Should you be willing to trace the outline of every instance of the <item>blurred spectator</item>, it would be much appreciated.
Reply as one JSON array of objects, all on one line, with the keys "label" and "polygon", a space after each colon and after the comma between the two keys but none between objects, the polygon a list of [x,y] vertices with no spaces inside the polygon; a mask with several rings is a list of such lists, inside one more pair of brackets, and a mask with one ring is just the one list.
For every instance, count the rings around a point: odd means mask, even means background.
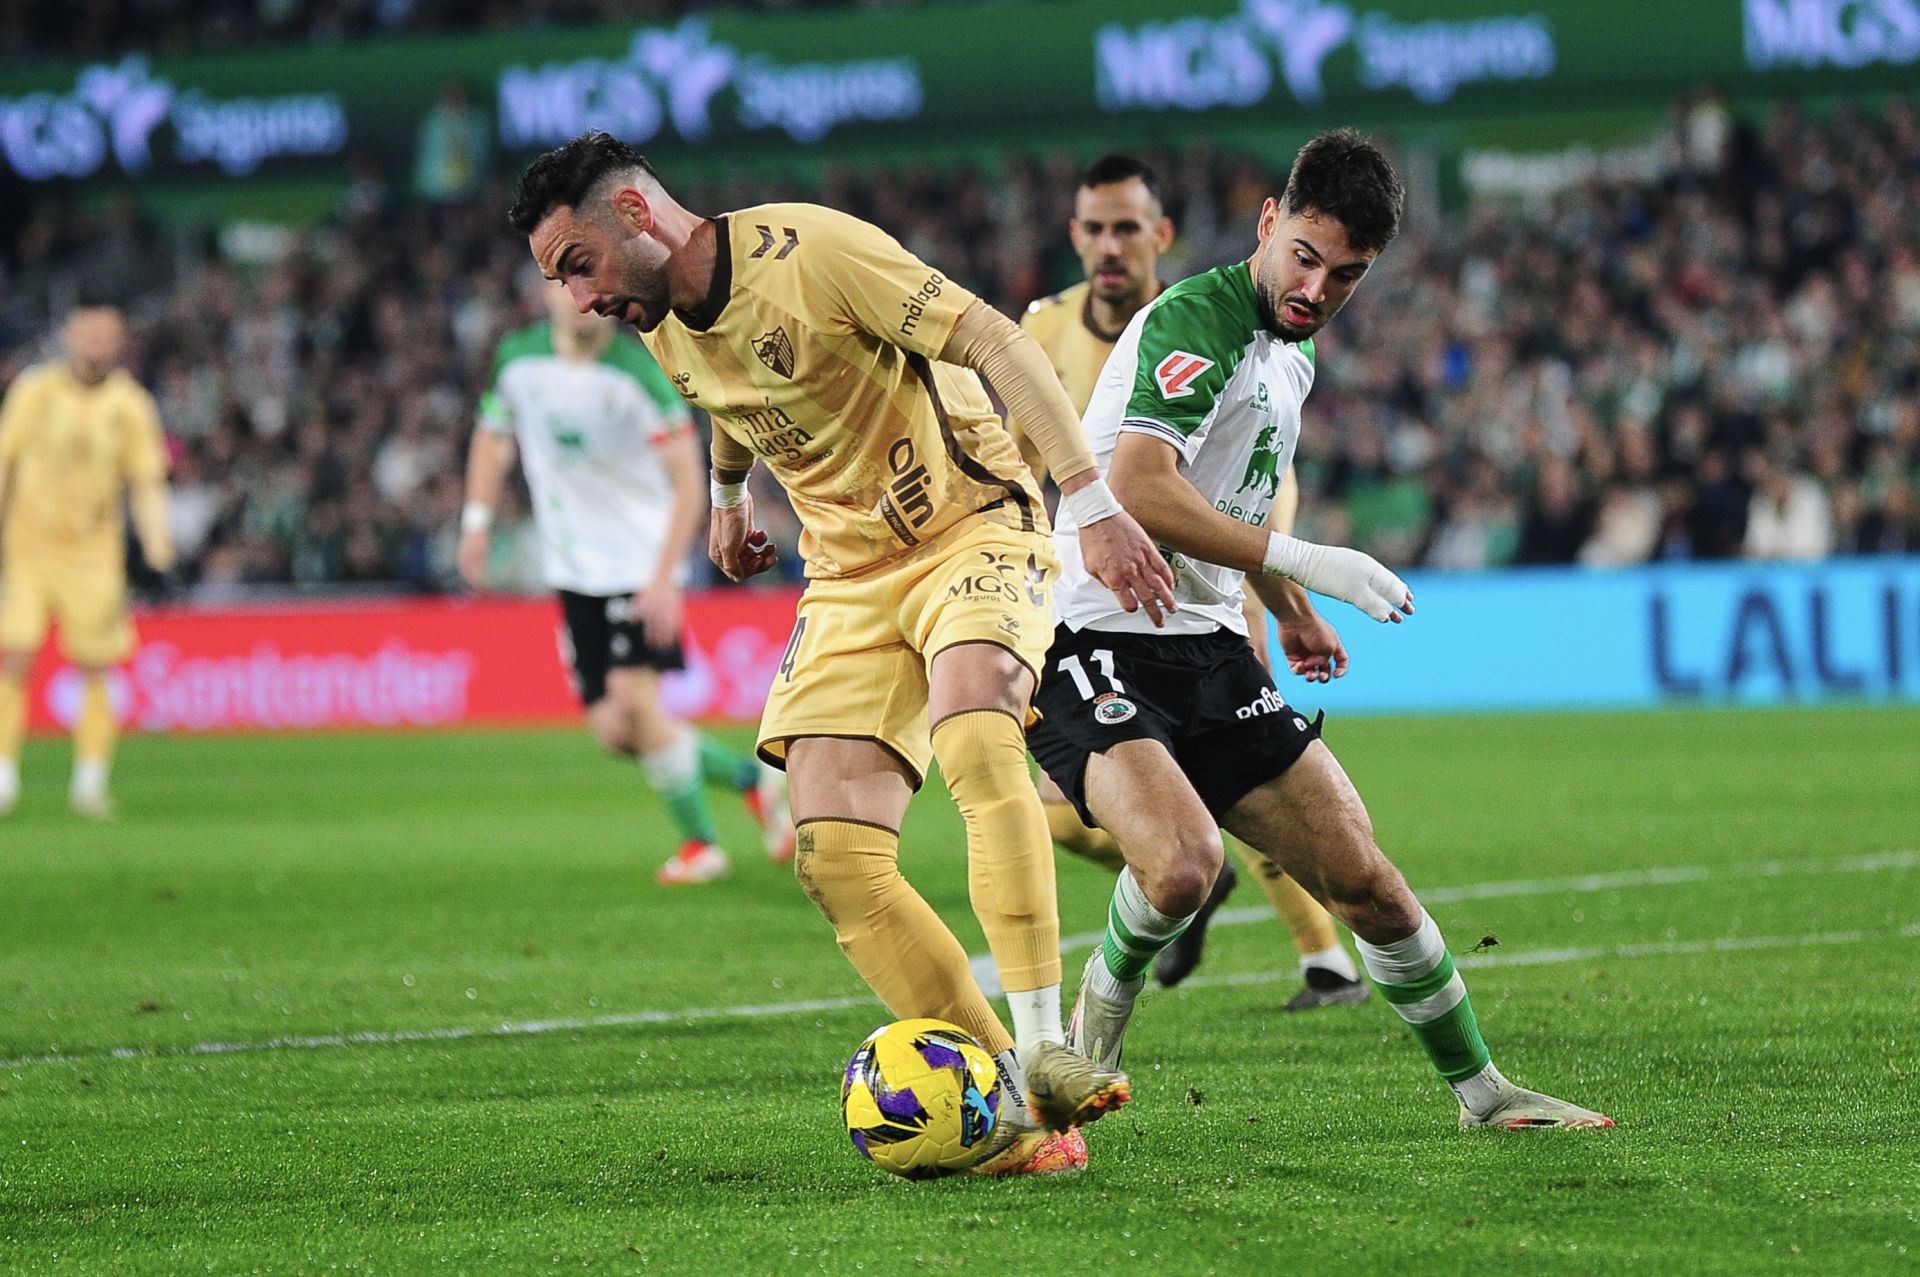
[{"label": "blurred spectator", "polygon": [[471,104],[466,89],[457,83],[443,86],[419,127],[414,176],[414,194],[431,203],[445,203],[473,198],[485,181],[491,156],[491,138],[488,117]]},{"label": "blurred spectator", "polygon": [[1755,456],[1753,488],[1744,541],[1744,553],[1747,558],[1806,560],[1825,557],[1833,550],[1834,530],[1830,502],[1815,480],[1797,467],[1791,453]]},{"label": "blurred spectator", "polygon": [[[1436,568],[1915,551],[1920,531],[1920,123],[1904,100],[1816,123],[1788,105],[1751,121],[1708,94],[1677,108],[1665,178],[1592,182],[1525,205],[1496,200],[1413,219],[1338,321],[1324,332],[1300,450],[1301,534]],[[520,283],[533,275],[524,243],[504,229],[505,176],[481,176],[474,195],[439,203],[397,195],[377,157],[360,155],[332,219],[295,232],[206,234],[152,223],[127,199],[82,208],[55,194],[1,220],[7,287],[0,291],[0,382],[45,353],[42,335],[76,289],[111,263],[132,288],[137,374],[155,389],[179,455],[178,530],[187,571],[205,598],[268,585],[450,587],[462,446],[495,338],[531,314]],[[814,188],[740,171],[683,190],[688,207],[716,211],[771,200],[814,197],[873,221],[1008,312],[1077,278],[1063,223],[1084,156],[1009,154],[993,164],[938,171],[916,158],[893,170],[828,165]],[[1258,202],[1282,183],[1255,158],[1194,145],[1146,156],[1166,177],[1166,203],[1182,234],[1164,266],[1171,276],[1249,252]],[[508,508],[502,508],[495,579],[533,580]],[[763,485],[757,506],[776,539],[790,546],[798,528],[781,493]],[[433,21],[446,7],[418,0],[409,11]]]},{"label": "blurred spectator", "polygon": [[0,7],[0,58],[36,55],[107,57],[125,53],[175,53],[236,48],[266,42],[304,41],[329,44],[344,38],[394,32],[418,33],[633,21],[657,21],[720,8],[774,10],[934,2],[930,0],[728,0],[723,6],[710,0],[516,0],[512,3],[463,4],[457,0],[10,0]]},{"label": "blurred spectator", "polygon": [[1522,564],[1557,564],[1573,562],[1579,549],[1586,544],[1594,523],[1592,510],[1582,497],[1570,465],[1560,458],[1550,457],[1543,464],[1537,477],[1521,532],[1516,561]]}]

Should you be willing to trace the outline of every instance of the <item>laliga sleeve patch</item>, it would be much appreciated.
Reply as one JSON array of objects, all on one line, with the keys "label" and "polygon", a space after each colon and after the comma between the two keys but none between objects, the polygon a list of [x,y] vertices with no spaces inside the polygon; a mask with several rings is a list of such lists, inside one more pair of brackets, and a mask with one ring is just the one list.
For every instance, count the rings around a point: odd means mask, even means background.
[{"label": "laliga sleeve patch", "polygon": [[1215,361],[1181,350],[1174,350],[1155,367],[1154,378],[1163,398],[1169,400],[1186,397],[1195,393],[1193,382],[1203,373],[1215,366]]}]

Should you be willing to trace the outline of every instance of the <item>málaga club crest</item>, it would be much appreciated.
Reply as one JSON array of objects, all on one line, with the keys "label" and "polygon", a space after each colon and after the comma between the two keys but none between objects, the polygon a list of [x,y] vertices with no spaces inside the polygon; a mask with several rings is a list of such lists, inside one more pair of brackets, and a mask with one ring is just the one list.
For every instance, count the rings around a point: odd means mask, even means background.
[{"label": "m\u00e1laga club crest", "polygon": [[753,339],[754,351],[761,361],[772,370],[784,378],[791,379],[795,370],[796,356],[794,347],[783,327],[778,327]]}]

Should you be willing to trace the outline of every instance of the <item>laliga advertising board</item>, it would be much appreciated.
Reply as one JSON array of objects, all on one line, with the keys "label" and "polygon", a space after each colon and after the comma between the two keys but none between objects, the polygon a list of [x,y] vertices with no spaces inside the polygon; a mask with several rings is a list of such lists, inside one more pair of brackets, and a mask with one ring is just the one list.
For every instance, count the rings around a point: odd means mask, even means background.
[{"label": "laliga advertising board", "polygon": [[[562,662],[556,606],[546,597],[375,601],[144,612],[136,617],[142,647],[110,684],[117,712],[130,727],[153,732],[257,731],[452,727],[457,725],[550,724],[576,721],[580,711]],[[688,597],[688,668],[666,680],[667,703],[677,714],[697,718],[756,720],[788,639],[797,590],[723,590]],[[31,728],[67,729],[78,713],[81,680],[56,654],[57,642],[38,662],[31,688]]]},{"label": "laliga advertising board", "polygon": [[[1473,573],[1408,572],[1420,612],[1405,626],[1378,626],[1339,604],[1325,605],[1354,659],[1351,675],[1323,688],[1282,677],[1280,691],[1295,706],[1336,714],[1651,709],[1676,704],[1920,703],[1920,557],[1887,557],[1802,564],[1676,564],[1624,570],[1526,569]],[[147,731],[292,730],[568,723],[579,715],[559,653],[558,617],[550,599],[489,597],[145,613],[139,619],[143,647],[113,684],[122,720]],[[789,639],[798,590],[724,589],[688,596],[688,669],[665,682],[669,706],[685,717],[750,722],[757,720]],[[79,679],[49,655],[35,671],[31,723],[42,729],[69,725],[78,709]],[[1243,713],[1276,712],[1265,696]]]}]

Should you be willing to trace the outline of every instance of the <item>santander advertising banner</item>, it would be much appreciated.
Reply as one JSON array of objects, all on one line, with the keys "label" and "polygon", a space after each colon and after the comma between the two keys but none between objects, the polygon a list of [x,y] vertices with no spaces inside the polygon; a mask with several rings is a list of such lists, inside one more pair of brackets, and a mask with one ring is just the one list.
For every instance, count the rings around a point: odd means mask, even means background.
[{"label": "santander advertising banner", "polygon": [[[550,598],[498,597],[386,600],[143,612],[137,616],[141,649],[113,678],[112,693],[120,719],[134,729],[158,732],[255,731],[438,727],[575,722],[580,714],[560,652],[558,609]],[[787,643],[798,590],[739,590],[688,595],[687,668],[664,682],[668,704],[684,717],[755,721]],[[57,642],[38,663],[31,686],[31,727],[68,728],[78,713],[81,691],[79,675],[57,655]]]}]

